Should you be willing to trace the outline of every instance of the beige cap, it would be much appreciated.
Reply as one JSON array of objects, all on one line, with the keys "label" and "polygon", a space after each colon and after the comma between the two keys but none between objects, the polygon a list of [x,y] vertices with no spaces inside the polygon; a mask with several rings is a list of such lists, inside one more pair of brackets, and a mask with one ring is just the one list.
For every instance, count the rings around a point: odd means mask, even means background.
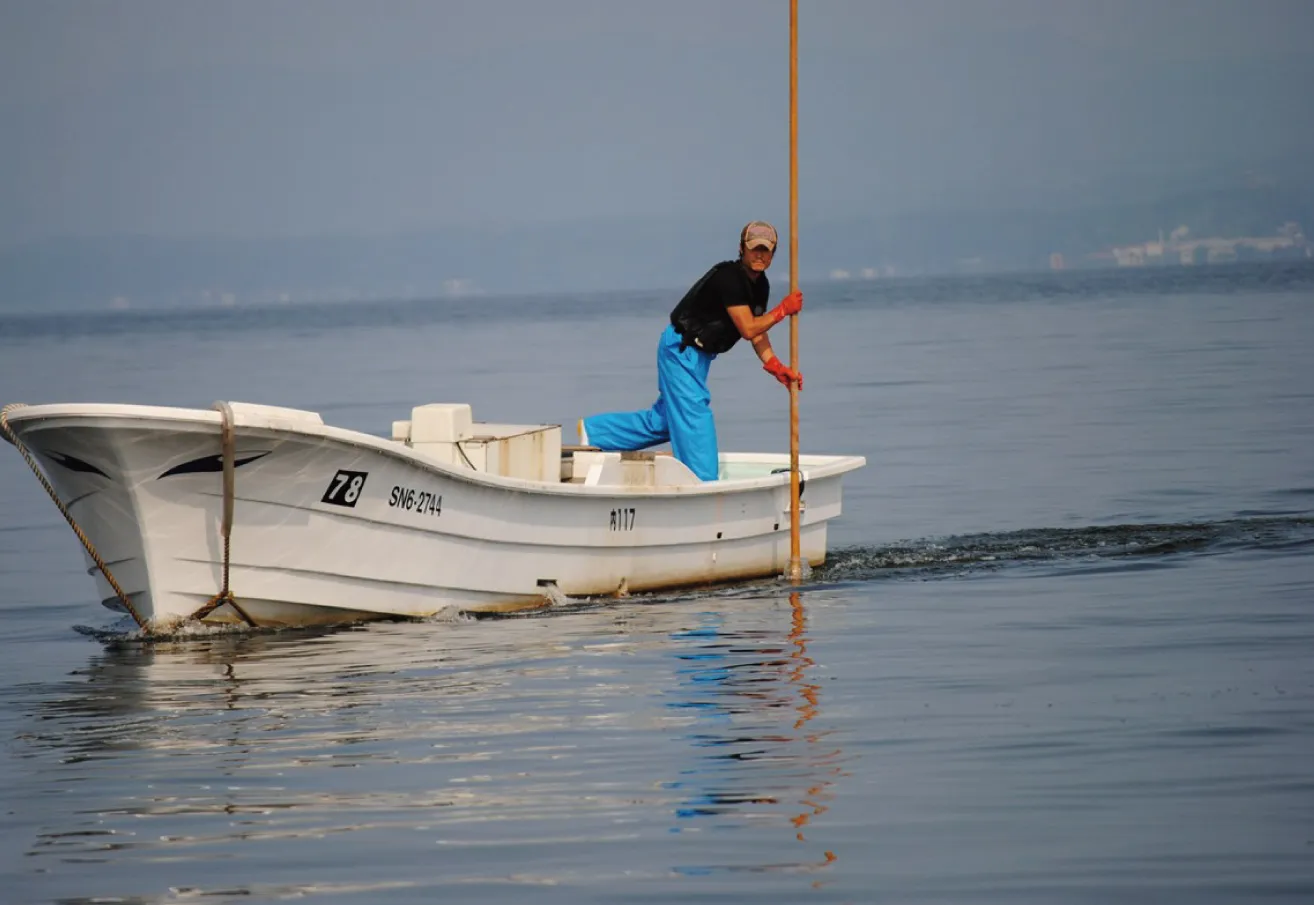
[{"label": "beige cap", "polygon": [[755,220],[747,224],[741,232],[741,243],[743,247],[751,249],[761,247],[773,251],[777,244],[777,233],[774,227],[768,222]]}]

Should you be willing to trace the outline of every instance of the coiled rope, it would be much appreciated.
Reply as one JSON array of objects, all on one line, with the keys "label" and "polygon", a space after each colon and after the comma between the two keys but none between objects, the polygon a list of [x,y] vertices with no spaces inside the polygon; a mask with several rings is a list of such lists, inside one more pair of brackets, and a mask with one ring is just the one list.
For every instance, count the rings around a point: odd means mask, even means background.
[{"label": "coiled rope", "polygon": [[22,403],[13,403],[0,408],[0,429],[22,456],[80,541],[88,554],[140,629],[149,632],[149,625],[136,609],[86,535],[78,525],[31,453],[14,432],[8,423],[9,413],[26,406]]}]

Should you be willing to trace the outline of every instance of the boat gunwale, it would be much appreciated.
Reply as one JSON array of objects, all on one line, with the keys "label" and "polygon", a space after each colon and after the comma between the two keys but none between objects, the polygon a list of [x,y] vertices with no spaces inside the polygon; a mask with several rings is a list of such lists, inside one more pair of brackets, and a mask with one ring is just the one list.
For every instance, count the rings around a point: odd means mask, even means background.
[{"label": "boat gunwale", "polygon": [[[246,437],[275,436],[288,433],[335,441],[392,457],[460,481],[486,487],[572,497],[668,498],[678,496],[728,495],[789,485],[789,471],[761,476],[684,485],[649,487],[542,482],[472,471],[437,461],[396,441],[358,431],[325,424],[318,412],[274,408],[269,411],[270,420],[277,424],[257,425],[242,424],[240,417],[236,426]],[[54,403],[29,405],[11,410],[7,421],[20,435],[22,422],[107,419],[112,421],[137,422],[150,427],[166,424],[212,427],[217,439],[222,417],[217,410],[115,403]],[[863,456],[810,454],[799,456],[800,469],[808,482],[840,476],[867,464]],[[722,452],[721,458],[744,463],[788,463],[789,453]],[[300,412],[317,416],[319,422],[288,415],[280,417],[279,411]]]}]

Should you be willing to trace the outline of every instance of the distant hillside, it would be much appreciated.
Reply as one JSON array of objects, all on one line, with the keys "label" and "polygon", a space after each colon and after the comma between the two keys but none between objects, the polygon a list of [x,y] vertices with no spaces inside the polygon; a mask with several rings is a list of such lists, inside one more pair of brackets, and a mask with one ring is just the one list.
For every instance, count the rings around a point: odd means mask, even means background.
[{"label": "distant hillside", "polygon": [[[132,237],[48,240],[0,249],[0,311],[257,303],[367,298],[434,297],[475,293],[566,292],[685,287],[712,262],[735,254],[735,224],[637,216],[632,218],[507,227],[450,228],[390,237],[326,237],[276,240]],[[835,273],[940,273],[1044,268],[1054,251],[1080,267],[1090,254],[1116,245],[1142,242],[1186,224],[1194,236],[1270,235],[1284,222],[1295,221],[1314,232],[1314,189],[1260,185],[1062,211],[955,211],[879,214],[824,220],[803,216],[800,227],[802,280],[824,279]],[[789,263],[782,253],[773,271],[778,283],[785,281]]]}]

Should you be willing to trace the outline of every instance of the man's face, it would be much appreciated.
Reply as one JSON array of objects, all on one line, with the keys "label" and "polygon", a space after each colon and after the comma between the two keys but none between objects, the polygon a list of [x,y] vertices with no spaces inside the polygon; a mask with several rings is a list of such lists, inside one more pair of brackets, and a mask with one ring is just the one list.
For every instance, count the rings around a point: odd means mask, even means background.
[{"label": "man's face", "polygon": [[757,247],[755,248],[745,248],[743,255],[744,262],[750,270],[760,273],[765,271],[770,265],[773,258],[774,251],[765,247]]}]

